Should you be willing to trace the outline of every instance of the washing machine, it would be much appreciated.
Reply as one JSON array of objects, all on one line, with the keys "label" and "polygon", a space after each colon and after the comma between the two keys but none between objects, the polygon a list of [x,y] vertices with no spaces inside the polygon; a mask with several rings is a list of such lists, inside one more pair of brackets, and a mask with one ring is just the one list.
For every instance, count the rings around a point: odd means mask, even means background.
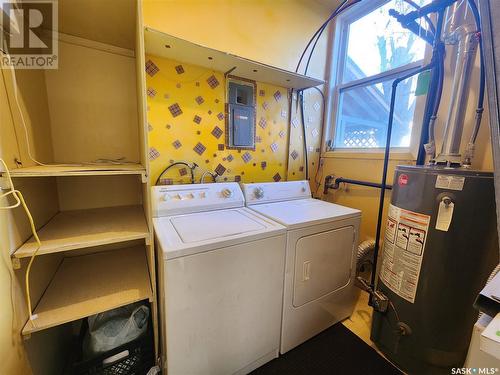
[{"label": "washing machine", "polygon": [[244,206],[244,198],[238,183],[216,183],[210,184],[159,186],[152,188],[153,221],[157,246],[158,294],[160,309],[162,353],[163,366],[169,375],[202,375],[245,374],[278,356],[279,351],[285,254],[285,227]]},{"label": "washing machine", "polygon": [[358,210],[312,198],[308,181],[293,181],[291,182],[242,184],[247,207],[285,226],[287,231],[282,326],[280,352],[284,353],[352,314],[356,302],[357,294],[354,284],[356,255],[361,214]]}]

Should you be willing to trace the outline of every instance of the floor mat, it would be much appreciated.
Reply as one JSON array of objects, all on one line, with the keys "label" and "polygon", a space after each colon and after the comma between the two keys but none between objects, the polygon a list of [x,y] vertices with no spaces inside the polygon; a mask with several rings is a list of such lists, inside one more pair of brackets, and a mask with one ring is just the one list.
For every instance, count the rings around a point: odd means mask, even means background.
[{"label": "floor mat", "polygon": [[382,357],[373,349],[343,325],[339,323],[290,351],[252,372],[255,375],[328,375],[333,374],[394,375],[403,374]]}]

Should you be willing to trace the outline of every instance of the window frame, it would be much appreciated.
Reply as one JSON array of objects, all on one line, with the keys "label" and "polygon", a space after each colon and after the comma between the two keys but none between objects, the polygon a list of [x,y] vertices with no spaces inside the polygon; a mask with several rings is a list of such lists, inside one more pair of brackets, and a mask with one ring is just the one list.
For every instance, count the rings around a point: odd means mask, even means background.
[{"label": "window frame", "polygon": [[[337,130],[338,112],[341,92],[352,88],[364,86],[399,77],[430,62],[432,48],[426,44],[424,55],[423,59],[383,72],[346,83],[342,83],[342,79],[349,36],[348,29],[351,24],[380,7],[390,2],[392,0],[374,0],[369,2],[361,2],[344,13],[337,18],[330,30],[330,69],[328,81],[328,108],[330,109],[323,139],[332,141],[332,149],[327,148],[326,141],[322,146],[323,156],[348,156],[357,154],[361,157],[371,155],[378,159],[385,151],[385,147],[377,147],[337,148],[333,147]],[[420,136],[425,107],[426,95],[416,97],[413,125],[409,147],[391,147],[391,153],[396,160],[402,158],[416,160],[420,140]]]}]

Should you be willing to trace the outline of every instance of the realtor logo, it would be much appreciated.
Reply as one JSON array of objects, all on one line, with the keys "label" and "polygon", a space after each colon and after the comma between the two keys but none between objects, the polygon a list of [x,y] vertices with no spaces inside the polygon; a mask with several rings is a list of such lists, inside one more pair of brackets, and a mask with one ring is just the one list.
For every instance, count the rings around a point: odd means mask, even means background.
[{"label": "realtor logo", "polygon": [[57,1],[44,0],[40,1],[28,1],[0,0],[2,10],[1,25],[2,29],[0,37],[2,54],[1,59],[2,68],[31,69],[57,69],[58,42],[57,35],[58,18],[57,13]]}]

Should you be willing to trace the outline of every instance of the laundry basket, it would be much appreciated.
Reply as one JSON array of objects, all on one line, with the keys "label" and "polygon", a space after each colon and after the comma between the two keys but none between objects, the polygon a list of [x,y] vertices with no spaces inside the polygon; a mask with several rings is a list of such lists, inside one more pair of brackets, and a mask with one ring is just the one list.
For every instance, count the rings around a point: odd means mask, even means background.
[{"label": "laundry basket", "polygon": [[83,351],[84,341],[89,329],[87,319],[83,320],[82,327],[68,366],[67,365],[66,374],[79,375],[133,375],[145,375],[154,364],[154,349],[151,318],[149,318],[148,327],[145,334],[134,340],[108,351],[94,355],[88,358]]}]

